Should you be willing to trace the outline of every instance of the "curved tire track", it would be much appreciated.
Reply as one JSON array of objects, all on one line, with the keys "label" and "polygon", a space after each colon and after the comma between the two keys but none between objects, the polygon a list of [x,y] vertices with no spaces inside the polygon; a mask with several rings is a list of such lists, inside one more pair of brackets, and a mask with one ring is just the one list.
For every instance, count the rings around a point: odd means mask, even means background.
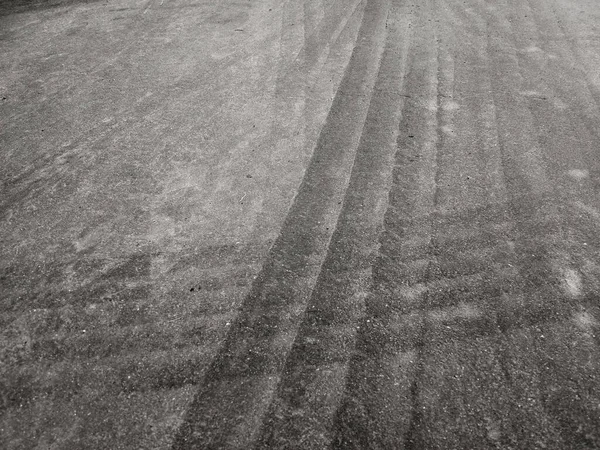
[{"label": "curved tire track", "polygon": [[281,231],[260,274],[247,297],[223,347],[208,370],[175,440],[173,449],[200,448],[248,448],[254,441],[265,411],[269,404],[287,354],[293,342],[303,312],[324,258],[347,184],[349,173],[366,116],[385,35],[385,24],[389,3],[382,0],[372,0],[367,3],[356,45],[301,186]]}]

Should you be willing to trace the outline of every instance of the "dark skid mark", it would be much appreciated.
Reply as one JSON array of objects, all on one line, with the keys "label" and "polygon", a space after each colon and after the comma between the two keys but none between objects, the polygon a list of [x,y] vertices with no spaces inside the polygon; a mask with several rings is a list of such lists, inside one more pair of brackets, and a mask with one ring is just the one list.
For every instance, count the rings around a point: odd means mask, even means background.
[{"label": "dark skid mark", "polygon": [[378,235],[383,217],[377,206],[386,199],[395,147],[389,136],[394,136],[400,119],[404,73],[404,30],[389,17],[398,15],[389,11],[386,38],[368,112],[342,208],[326,257],[294,342],[286,361],[277,390],[260,432],[257,448],[286,448],[290,442],[302,441],[305,448],[321,448],[324,443],[332,441],[334,413],[337,406],[336,395],[320,396],[322,379],[342,390],[344,383],[343,374],[324,376],[332,367],[347,366],[354,343],[356,326],[364,308],[361,295],[369,289],[370,279],[368,274],[376,249]]},{"label": "dark skid mark", "polygon": [[[305,306],[302,291],[308,283],[313,284],[318,268],[313,261],[323,259],[332,232],[325,227],[325,221],[336,208],[348,175],[339,169],[348,158],[347,151],[357,145],[352,142],[356,131],[361,129],[367,113],[370,78],[376,64],[374,53],[384,22],[382,18],[385,1],[368,1],[356,45],[337,93],[301,186],[280,233],[261,272],[244,303],[224,346],[211,365],[175,439],[173,449],[222,448],[234,429],[240,427],[240,415],[253,416],[263,413],[255,409],[265,407],[262,397],[270,379],[280,372],[291,344],[286,338],[294,332]],[[244,430],[245,435],[251,435],[257,430]]]}]

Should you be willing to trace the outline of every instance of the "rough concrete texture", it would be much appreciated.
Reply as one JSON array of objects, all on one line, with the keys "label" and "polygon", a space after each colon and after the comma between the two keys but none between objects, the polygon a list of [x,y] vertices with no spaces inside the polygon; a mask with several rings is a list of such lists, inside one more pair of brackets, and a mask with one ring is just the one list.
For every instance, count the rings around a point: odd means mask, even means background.
[{"label": "rough concrete texture", "polygon": [[600,448],[600,3],[590,0],[4,0],[0,10],[0,449],[241,449],[258,448],[471,449]]}]

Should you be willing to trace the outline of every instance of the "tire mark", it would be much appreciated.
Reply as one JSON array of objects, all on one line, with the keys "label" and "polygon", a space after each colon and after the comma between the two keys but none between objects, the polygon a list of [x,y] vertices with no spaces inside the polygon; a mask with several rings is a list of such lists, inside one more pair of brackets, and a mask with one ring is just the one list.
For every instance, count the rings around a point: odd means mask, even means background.
[{"label": "tire mark", "polygon": [[[545,341],[548,331],[562,326],[577,308],[577,303],[560,289],[561,269],[569,263],[568,249],[561,244],[565,242],[566,232],[561,215],[560,204],[555,203],[561,198],[550,186],[541,198],[534,195],[525,203],[522,198],[512,200],[512,210],[518,220],[520,236],[517,241],[517,250],[521,259],[521,271],[524,280],[520,290],[527,315],[545,316],[550,322],[542,321],[539,326],[523,327],[519,333],[511,333],[513,345],[507,348],[507,366],[513,366],[514,372],[525,371],[528,375],[515,377],[515,390],[535,392],[534,398],[539,400],[551,418],[547,419],[547,424],[554,430],[560,430],[566,441],[571,442],[576,438],[581,442],[582,436],[565,435],[565,430],[561,423],[562,417],[554,412],[548,400],[547,376],[551,373],[543,368],[548,362],[539,356],[547,352],[552,353]],[[516,156],[506,143],[515,137],[506,131],[520,125],[512,124],[505,116],[504,121],[503,151],[507,176],[512,173],[513,189],[520,192],[527,192],[529,188],[526,179],[527,175],[516,161]],[[502,92],[506,92],[506,85],[495,85],[495,102],[500,108],[512,105]],[[501,32],[508,37],[513,36],[510,23],[505,18],[491,22],[505,28]],[[529,109],[531,118],[526,129],[535,130],[535,113],[520,99],[522,109]],[[548,234],[537,234],[540,224],[545,222],[554,223],[553,230]],[[512,58],[524,82],[523,73],[519,67],[518,58],[515,54]],[[495,57],[499,51],[490,40],[490,47],[496,51],[489,51]],[[521,170],[520,181],[513,176]],[[518,98],[519,93],[512,93],[513,99]],[[500,69],[496,73],[506,73],[506,69]],[[488,22],[493,34],[496,30]],[[523,342],[528,342],[530,346],[522,346]],[[560,445],[561,440],[556,440],[556,445]],[[502,123],[501,112],[498,119]],[[540,167],[545,163],[539,160]],[[518,320],[522,318],[512,316]],[[504,5],[506,11],[508,6]]]},{"label": "tire mark", "polygon": [[[560,234],[546,238],[546,244],[550,266],[546,276],[551,284],[554,280],[555,298],[562,289],[564,306],[558,310],[560,319],[551,324],[544,324],[536,335],[535,343],[536,355],[536,362],[540,367],[540,375],[544,405],[548,411],[560,425],[561,432],[565,440],[586,448],[598,446],[600,442],[600,434],[597,429],[597,421],[593,418],[599,415],[600,401],[595,393],[599,384],[595,378],[598,368],[598,347],[580,320],[582,314],[587,315],[587,324],[595,320],[586,310],[581,301],[582,293],[581,278],[577,269],[578,263],[578,247],[583,247],[569,238],[569,231],[567,223],[563,217],[567,212],[562,205],[561,195],[557,192],[553,197],[559,201],[555,215],[560,222]],[[568,127],[561,127],[562,117],[559,112],[550,121],[564,133],[568,133]],[[550,120],[540,114],[539,108],[532,108],[532,114],[540,124]],[[556,160],[564,159],[563,149],[556,149],[553,156]],[[566,351],[570,343],[576,343],[581,350],[576,352]],[[551,152],[557,142],[547,142],[547,146]],[[539,132],[542,137],[546,130],[540,127]],[[555,136],[553,141],[561,142],[560,137]],[[562,184],[559,179],[555,185]],[[555,131],[550,129],[551,136]]]},{"label": "tire mark", "polygon": [[[497,178],[485,191],[472,190],[469,196],[460,191],[471,188],[467,173],[479,181],[479,173],[491,165],[488,157],[469,151],[464,139],[484,142],[489,136],[476,136],[473,126],[480,132],[481,120],[486,114],[466,120],[462,107],[470,107],[470,97],[479,96],[485,73],[471,71],[470,67],[478,64],[477,35],[455,36],[456,30],[448,30],[444,20],[437,28],[438,56],[437,154],[436,191],[434,198],[435,211],[432,217],[432,236],[430,244],[430,263],[425,285],[417,290],[418,300],[413,300],[423,323],[419,347],[419,363],[411,391],[413,398],[413,419],[406,437],[406,448],[493,448],[507,440],[507,428],[503,421],[508,408],[507,389],[496,353],[498,345],[498,333],[490,297],[498,296],[515,277],[511,271],[506,272],[507,282],[503,282],[505,259],[502,238],[503,227],[498,228],[488,213],[503,210],[493,203],[503,198],[503,187]],[[484,264],[466,268],[467,275],[457,274],[456,249],[447,236],[466,236],[457,240],[458,249],[474,255],[479,255],[494,251],[500,258],[497,265]],[[446,5],[435,3],[436,19],[447,15]],[[490,151],[494,144],[489,142],[486,150]],[[505,224],[501,213],[500,224]]]},{"label": "tire mark", "polygon": [[[365,316],[360,322],[354,351],[348,371],[345,393],[336,415],[333,448],[401,448],[410,419],[410,387],[414,376],[416,352],[409,348],[404,351],[393,351],[400,335],[405,342],[417,338],[420,331],[419,318],[399,316],[395,302],[386,296],[386,279],[381,276],[387,264],[381,253],[374,261],[371,292],[367,295]],[[406,212],[429,211],[433,186],[432,170],[436,135],[431,131],[435,126],[435,115],[427,107],[435,96],[435,79],[432,34],[422,11],[416,9],[415,23],[410,26],[415,29],[405,77],[406,95],[398,137],[396,163],[393,169],[393,183],[389,195],[383,235],[390,226],[388,215],[399,194],[405,193],[403,187],[420,188],[412,194],[410,203],[400,203]],[[420,156],[418,167],[407,167],[401,164],[402,159]],[[418,226],[414,231],[425,238],[427,234],[427,227]],[[384,241],[380,239],[380,246],[384,247]],[[420,176],[423,184],[417,183]]]},{"label": "tire mark", "polygon": [[281,231],[260,274],[246,299],[222,349],[212,363],[180,429],[173,448],[248,448],[254,441],[276,385],[286,356],[294,340],[299,322],[319,271],[329,243],[343,194],[347,186],[349,171],[367,113],[368,102],[375,79],[385,8],[385,3],[373,0],[367,4],[356,46],[301,186]]},{"label": "tire mark", "polygon": [[343,207],[328,253],[299,331],[283,371],[283,378],[264,425],[259,447],[266,448],[298,447],[303,448],[325,448],[331,440],[332,417],[338,405],[345,379],[347,363],[353,347],[357,319],[362,313],[365,289],[370,277],[370,267],[377,235],[382,220],[384,199],[379,197],[387,192],[402,101],[402,91],[405,57],[409,43],[408,26],[409,18],[401,1],[392,5],[387,24],[388,34],[364,129]]}]

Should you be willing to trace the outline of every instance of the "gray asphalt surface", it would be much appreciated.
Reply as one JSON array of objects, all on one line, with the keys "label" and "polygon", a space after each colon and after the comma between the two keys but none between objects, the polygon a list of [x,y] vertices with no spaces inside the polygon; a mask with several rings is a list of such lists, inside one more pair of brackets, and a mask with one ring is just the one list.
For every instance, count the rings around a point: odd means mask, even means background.
[{"label": "gray asphalt surface", "polygon": [[600,449],[600,4],[594,0],[306,0],[298,1],[88,0],[8,0],[0,6],[0,448],[13,449],[347,449]]}]

